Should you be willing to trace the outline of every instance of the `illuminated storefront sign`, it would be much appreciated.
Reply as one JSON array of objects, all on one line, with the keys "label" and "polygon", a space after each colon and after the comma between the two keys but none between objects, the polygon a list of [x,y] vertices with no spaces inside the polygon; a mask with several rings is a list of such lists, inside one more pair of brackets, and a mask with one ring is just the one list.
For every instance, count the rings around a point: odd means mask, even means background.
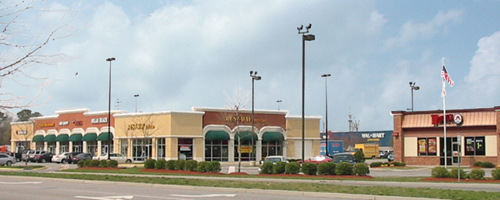
[{"label": "illuminated storefront sign", "polygon": [[435,126],[440,125],[438,124],[443,124],[444,120],[446,119],[446,123],[454,123],[458,125],[462,124],[463,123],[463,119],[462,115],[458,114],[446,114],[446,118],[442,115],[431,115],[432,120],[432,124]]},{"label": "illuminated storefront sign", "polygon": [[91,121],[92,124],[107,123],[108,121],[107,119],[109,118],[92,118]]},{"label": "illuminated storefront sign", "polygon": [[39,127],[53,127],[56,125],[53,123],[41,123],[40,122]]},{"label": "illuminated storefront sign", "polygon": [[[235,121],[244,122],[250,122],[252,121],[252,117],[248,116],[226,116],[225,119],[226,122],[237,122]],[[265,119],[260,118],[256,118],[254,121],[254,122],[258,122],[261,123],[265,122]]]}]

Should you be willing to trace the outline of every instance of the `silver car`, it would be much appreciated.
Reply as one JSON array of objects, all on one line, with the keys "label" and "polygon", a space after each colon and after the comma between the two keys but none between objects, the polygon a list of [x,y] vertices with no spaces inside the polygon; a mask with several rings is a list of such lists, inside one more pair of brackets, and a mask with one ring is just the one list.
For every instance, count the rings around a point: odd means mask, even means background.
[{"label": "silver car", "polygon": [[16,158],[4,153],[0,153],[0,165],[10,166],[15,163],[16,163]]}]

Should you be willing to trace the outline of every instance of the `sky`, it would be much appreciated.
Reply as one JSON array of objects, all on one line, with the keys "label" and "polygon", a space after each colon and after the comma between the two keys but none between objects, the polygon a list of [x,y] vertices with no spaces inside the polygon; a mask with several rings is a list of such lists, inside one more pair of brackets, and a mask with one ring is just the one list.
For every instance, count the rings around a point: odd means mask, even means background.
[{"label": "sky", "polygon": [[[119,109],[128,112],[187,111],[194,107],[226,108],[238,103],[251,111],[252,81],[249,71],[256,71],[263,79],[254,82],[255,110],[286,110],[290,116],[302,116],[302,41],[296,27],[312,24],[309,34],[315,34],[315,40],[305,42],[305,115],[322,117],[320,130],[323,131],[326,110],[325,92],[328,99],[328,128],[332,131],[348,131],[349,116],[359,123],[359,131],[393,130],[393,120],[391,111],[410,110],[412,100],[409,82],[415,82],[420,89],[413,91],[414,111],[443,109],[441,69],[443,61],[454,84],[453,88],[446,84],[446,109],[489,108],[500,105],[500,1],[457,1],[453,0],[435,1],[353,1],[321,0],[303,1],[273,0],[252,1],[206,0],[176,1],[151,0],[147,1],[119,0],[103,1],[99,0],[77,1],[47,0],[37,4],[37,9],[26,17],[30,32],[43,34],[57,28],[57,37],[43,49],[41,53],[58,56],[49,61],[25,67],[22,74],[3,81],[2,89],[26,98],[25,102],[33,101],[29,109],[48,115],[54,115],[57,109],[87,108],[91,111],[108,111],[109,62],[105,60],[113,56],[117,59],[111,63],[111,105],[113,110]],[[325,81],[321,74],[332,74]]]}]

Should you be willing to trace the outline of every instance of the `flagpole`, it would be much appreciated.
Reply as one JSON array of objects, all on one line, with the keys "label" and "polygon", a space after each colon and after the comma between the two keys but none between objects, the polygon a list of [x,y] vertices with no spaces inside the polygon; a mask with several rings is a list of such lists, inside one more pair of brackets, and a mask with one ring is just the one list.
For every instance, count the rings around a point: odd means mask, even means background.
[{"label": "flagpole", "polygon": [[[445,81],[443,78],[442,83],[443,95],[443,111],[444,135],[444,167],[447,168],[447,138],[446,123],[447,125],[446,118],[446,112],[445,99],[446,95],[445,90]],[[442,57],[442,65],[444,68],[445,64],[445,59],[446,58]]]},{"label": "flagpole", "polygon": [[[443,95],[443,114],[444,132],[444,167],[447,168],[447,136],[446,123],[447,125],[446,118],[446,114],[445,99],[446,95]],[[445,88],[445,83],[443,80],[443,88]]]}]

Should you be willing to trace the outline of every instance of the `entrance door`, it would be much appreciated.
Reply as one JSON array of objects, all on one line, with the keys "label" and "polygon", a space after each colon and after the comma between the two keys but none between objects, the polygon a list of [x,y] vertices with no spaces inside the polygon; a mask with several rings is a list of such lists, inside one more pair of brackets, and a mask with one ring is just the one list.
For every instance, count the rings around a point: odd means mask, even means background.
[{"label": "entrance door", "polygon": [[448,165],[452,165],[454,163],[458,163],[459,161],[459,150],[460,146],[457,141],[457,138],[455,137],[447,137],[446,140],[446,151],[445,151],[444,142],[444,138],[440,138],[440,149],[441,147],[440,156],[440,165],[444,165],[444,152],[447,152],[446,153],[447,160],[446,164]]}]

